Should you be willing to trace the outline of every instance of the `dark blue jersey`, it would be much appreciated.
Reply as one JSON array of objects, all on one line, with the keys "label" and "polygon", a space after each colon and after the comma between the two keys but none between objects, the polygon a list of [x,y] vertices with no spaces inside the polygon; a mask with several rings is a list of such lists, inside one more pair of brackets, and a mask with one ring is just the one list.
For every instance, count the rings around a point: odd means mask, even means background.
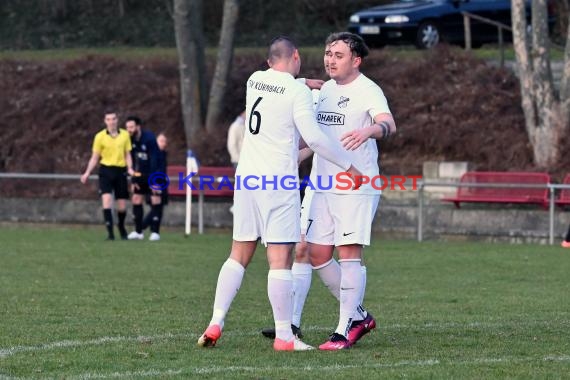
[{"label": "dark blue jersey", "polygon": [[157,158],[157,171],[159,172],[166,173],[167,171],[167,152],[159,149],[158,151]]},{"label": "dark blue jersey", "polygon": [[158,171],[158,154],[159,150],[155,136],[152,132],[145,130],[141,130],[140,138],[137,141],[136,137],[131,137],[131,144],[132,146],[131,155],[133,163],[133,168],[135,172],[139,172],[145,176]]}]

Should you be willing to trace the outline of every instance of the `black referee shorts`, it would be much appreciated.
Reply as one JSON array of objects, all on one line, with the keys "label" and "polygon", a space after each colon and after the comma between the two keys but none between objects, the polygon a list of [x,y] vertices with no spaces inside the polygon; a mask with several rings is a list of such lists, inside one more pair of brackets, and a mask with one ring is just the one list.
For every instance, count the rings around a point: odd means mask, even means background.
[{"label": "black referee shorts", "polygon": [[108,166],[100,165],[99,174],[99,193],[100,195],[108,193],[114,194],[115,199],[128,199],[129,197],[127,174],[126,167]]}]

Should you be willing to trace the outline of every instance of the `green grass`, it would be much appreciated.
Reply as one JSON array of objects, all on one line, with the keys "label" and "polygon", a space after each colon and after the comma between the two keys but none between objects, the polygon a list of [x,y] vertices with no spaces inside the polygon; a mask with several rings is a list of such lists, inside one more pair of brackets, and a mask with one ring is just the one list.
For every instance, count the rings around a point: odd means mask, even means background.
[{"label": "green grass", "polygon": [[[570,253],[558,247],[472,243],[455,243],[376,240],[366,252],[368,279],[366,306],[378,318],[379,329],[346,352],[273,353],[270,342],[258,333],[272,322],[266,291],[267,264],[261,249],[249,268],[240,291],[228,316],[224,334],[214,349],[199,349],[194,343],[209,321],[218,271],[229,251],[230,235],[221,231],[184,238],[179,230],[165,231],[161,242],[104,242],[102,227],[83,227],[3,225],[0,231],[0,377],[15,378],[232,378],[327,379],[396,378],[565,378],[570,372]],[[321,344],[336,325],[338,305],[315,275],[303,318],[306,343]]]},{"label": "green grass", "polygon": [[[473,49],[472,51],[474,55],[480,58],[488,60],[496,60],[500,59],[500,50],[498,45],[485,45],[479,49]],[[557,45],[551,44],[549,52],[551,60],[560,61],[564,59],[564,48]],[[504,50],[504,56],[506,60],[515,60],[515,55],[514,50],[511,44],[506,44]]]},{"label": "green grass", "polygon": [[[117,47],[81,48],[59,49],[33,50],[6,50],[0,51],[0,60],[5,59],[39,61],[54,61],[78,59],[88,55],[107,56],[127,60],[163,59],[172,60],[177,60],[177,52],[176,48],[149,47],[135,47],[119,46]],[[235,48],[235,54],[266,54],[266,48],[244,48]],[[217,54],[216,48],[207,48],[206,54],[213,57]],[[322,55],[322,48],[314,48],[305,48],[309,52],[317,51]]]},{"label": "green grass", "polygon": [[90,55],[94,55],[107,56],[130,60],[151,59],[176,59],[177,53],[175,48],[161,48],[109,47],[107,48],[81,48],[59,49],[33,50],[8,50],[0,51],[0,59],[26,60],[33,61],[48,61],[71,60],[78,59]]},{"label": "green grass", "polygon": [[[164,59],[176,61],[177,57],[176,48],[142,47],[122,47],[93,48],[56,49],[42,50],[8,50],[0,51],[0,60],[10,59],[15,60],[42,61],[57,61],[78,59],[90,55],[108,56],[126,60],[137,61],[151,59]],[[389,46],[384,49],[391,56],[414,59],[426,53],[426,51],[418,50],[411,46]],[[473,55],[488,60],[497,60],[501,57],[498,46],[486,45],[482,48],[472,50]],[[301,54],[309,59],[322,60],[323,47],[319,46],[300,47]],[[236,49],[235,54],[258,54],[263,55],[267,52],[265,47],[241,47]],[[562,60],[564,56],[564,49],[554,46],[550,50],[551,60]],[[505,52],[505,60],[515,60],[512,45],[506,45]],[[215,58],[216,48],[208,48],[206,54]]]}]

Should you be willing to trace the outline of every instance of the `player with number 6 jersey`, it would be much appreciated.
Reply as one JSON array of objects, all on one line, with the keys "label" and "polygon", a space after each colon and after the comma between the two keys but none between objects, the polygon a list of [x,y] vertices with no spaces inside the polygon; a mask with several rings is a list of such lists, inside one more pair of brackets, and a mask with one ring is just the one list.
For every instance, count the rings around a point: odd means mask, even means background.
[{"label": "player with number 6 jersey", "polygon": [[[221,336],[227,312],[241,284],[245,270],[252,258],[259,239],[266,245],[269,268],[267,290],[273,311],[276,335],[272,348],[277,351],[291,351],[306,350],[314,348],[294,337],[291,329],[293,284],[291,270],[293,245],[300,240],[300,197],[297,189],[279,189],[277,183],[282,176],[292,176],[297,179],[297,161],[301,136],[310,148],[352,175],[361,175],[360,171],[353,166],[340,142],[326,137],[315,121],[311,91],[293,78],[299,74],[301,61],[296,45],[287,37],[277,37],[270,45],[268,56],[269,69],[252,74],[246,84],[246,131],[236,174],[242,177],[255,176],[261,179],[257,186],[252,181],[234,192],[234,226],[232,247],[230,257],[223,265],[218,278],[212,318],[208,327],[197,342],[200,347],[213,346]],[[263,181],[273,180],[277,181],[265,186]]]},{"label": "player with number 6 jersey", "polygon": [[332,160],[341,171],[346,171],[350,165],[347,154],[338,141],[327,144],[327,140],[320,140],[324,137],[314,118],[314,111],[311,91],[306,85],[296,79],[289,72],[282,72],[271,68],[265,71],[258,71],[251,75],[247,82],[246,109],[246,131],[243,144],[242,155],[236,171],[236,175],[277,176],[293,175],[297,177],[298,169],[298,159],[300,135],[313,148],[319,150],[324,159]]}]

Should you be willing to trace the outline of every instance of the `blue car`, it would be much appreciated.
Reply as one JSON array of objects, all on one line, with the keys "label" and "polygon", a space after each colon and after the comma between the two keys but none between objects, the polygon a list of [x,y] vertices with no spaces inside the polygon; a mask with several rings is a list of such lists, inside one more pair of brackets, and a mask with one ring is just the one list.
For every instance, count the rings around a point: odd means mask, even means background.
[{"label": "blue car", "polygon": [[[348,30],[362,36],[368,45],[372,47],[382,47],[386,45],[403,44],[413,44],[420,49],[430,49],[442,41],[454,44],[464,44],[464,22],[462,12],[467,12],[511,26],[511,0],[400,0],[400,1],[363,10],[351,15]],[[498,40],[497,27],[471,18],[472,47],[479,47],[484,43],[492,43]],[[505,41],[512,40],[512,34],[506,30],[503,34]]]}]

